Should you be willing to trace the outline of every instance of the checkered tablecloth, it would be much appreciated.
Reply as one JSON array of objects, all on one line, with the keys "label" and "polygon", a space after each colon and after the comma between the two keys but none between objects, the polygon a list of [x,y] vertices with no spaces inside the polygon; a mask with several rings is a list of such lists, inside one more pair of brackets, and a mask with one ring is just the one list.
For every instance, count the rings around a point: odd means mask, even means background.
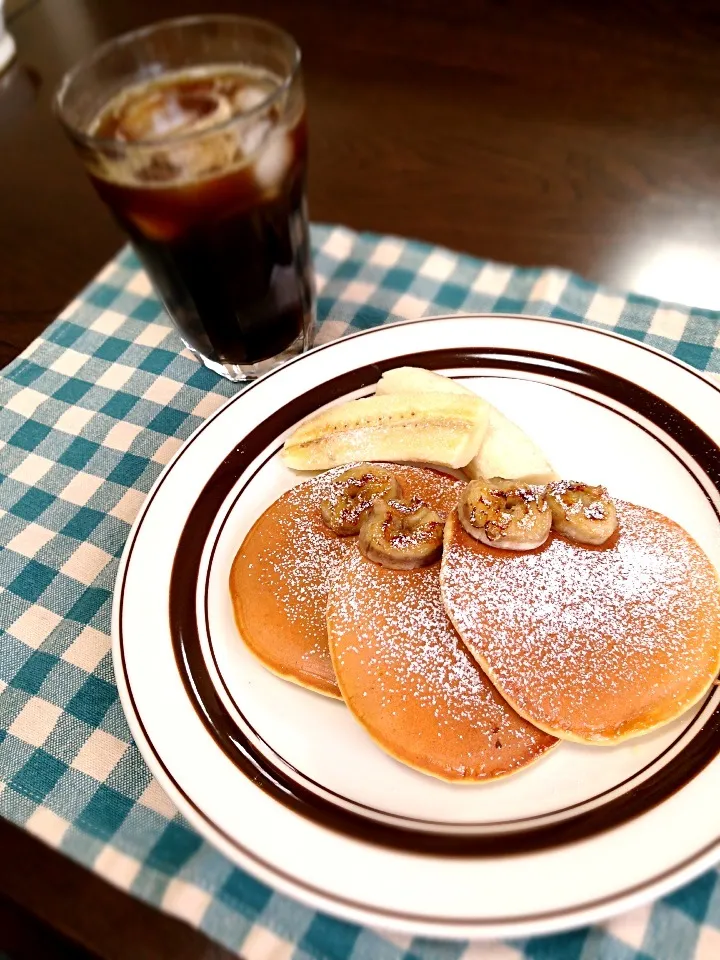
[{"label": "checkered tablecloth", "polygon": [[[189,922],[249,960],[679,960],[720,959],[720,883],[714,870],[679,892],[599,927],[547,938],[501,944],[455,944],[383,935],[321,915],[277,894],[234,867],[204,842],[183,820],[148,771],[130,737],[113,680],[109,635],[113,583],[119,556],[142,500],[170,457],[202,421],[238,388],[202,368],[179,341],[132,253],[124,250],[0,376],[0,814],[126,891]],[[662,304],[642,297],[609,292],[561,270],[522,269],[481,261],[418,243],[321,226],[313,229],[319,300],[319,343],[390,320],[451,311],[521,312],[553,316],[612,329],[661,348],[705,371],[720,373],[720,314]]]}]

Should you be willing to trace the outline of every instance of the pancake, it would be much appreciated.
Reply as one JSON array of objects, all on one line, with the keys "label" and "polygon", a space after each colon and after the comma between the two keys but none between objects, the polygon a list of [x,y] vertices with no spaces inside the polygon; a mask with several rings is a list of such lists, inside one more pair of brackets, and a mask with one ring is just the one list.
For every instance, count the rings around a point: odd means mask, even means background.
[{"label": "pancake", "polygon": [[462,643],[444,611],[440,589],[440,564],[408,571],[387,569],[365,558],[357,551],[346,556],[332,581],[328,599],[327,620],[331,654],[339,686],[348,707],[380,747],[400,761],[423,772],[453,783],[475,783],[492,780],[521,769],[547,751],[557,741],[526,722],[502,699]]},{"label": "pancake", "polygon": [[[230,589],[238,631],[249,649],[270,669],[281,677],[325,695],[341,698],[329,654],[325,616],[329,577],[344,555],[358,550],[356,537],[338,537],[325,526],[320,515],[320,503],[327,496],[332,480],[348,468],[341,466],[296,485],[274,502],[258,519],[246,537],[233,563],[230,578]],[[380,464],[396,476],[406,496],[418,496],[430,506],[447,514],[454,508],[463,484],[450,476],[431,469],[397,464]]]},{"label": "pancake", "polygon": [[441,581],[445,608],[463,640],[503,696],[523,716],[544,731],[564,739],[597,744],[611,744],[645,733],[674,719],[698,701],[708,689],[720,667],[720,586],[715,568],[695,541],[678,524],[648,509],[615,500],[620,528],[604,547],[582,546],[554,533],[543,547],[520,554],[485,546],[467,534],[454,512],[446,525]]}]

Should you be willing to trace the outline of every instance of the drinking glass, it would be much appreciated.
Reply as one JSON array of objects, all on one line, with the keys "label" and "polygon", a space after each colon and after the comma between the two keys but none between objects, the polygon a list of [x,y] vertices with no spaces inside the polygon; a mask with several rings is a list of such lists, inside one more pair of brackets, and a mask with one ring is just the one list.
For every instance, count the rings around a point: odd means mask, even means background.
[{"label": "drinking glass", "polygon": [[209,15],[165,21],[113,39],[71,70],[62,81],[56,97],[56,111],[99,194],[126,232],[154,287],[186,345],[210,368],[235,382],[253,378],[311,345],[315,310],[306,198],[307,132],[299,46],[285,31],[269,23],[239,16]]}]

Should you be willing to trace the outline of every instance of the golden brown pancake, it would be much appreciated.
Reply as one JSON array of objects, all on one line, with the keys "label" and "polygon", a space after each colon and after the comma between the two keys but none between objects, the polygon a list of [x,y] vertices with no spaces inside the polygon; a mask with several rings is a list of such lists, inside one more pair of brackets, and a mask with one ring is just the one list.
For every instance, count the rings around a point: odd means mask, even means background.
[{"label": "golden brown pancake", "polygon": [[644,733],[679,716],[703,696],[720,668],[720,587],[716,570],[696,542],[678,524],[648,509],[616,500],[619,530],[604,547],[582,546],[553,533],[545,546],[523,554],[485,546],[467,534],[454,512],[446,525],[441,581],[445,608],[465,643],[501,693],[518,712],[540,728],[562,739],[608,745]]},{"label": "golden brown pancake", "polygon": [[[247,535],[234,561],[230,577],[230,588],[237,626],[245,643],[264,664],[280,676],[323,694],[340,698],[328,648],[325,616],[329,577],[345,553],[358,550],[356,537],[338,537],[325,526],[320,515],[320,506],[333,479],[348,468],[344,465],[301,483],[287,491],[264,512]],[[381,464],[396,476],[406,496],[418,496],[430,506],[447,514],[454,508],[463,484],[450,476],[431,469],[395,464]]]},{"label": "golden brown pancake", "polygon": [[365,558],[358,550],[346,556],[333,579],[328,599],[327,620],[331,653],[340,689],[350,710],[383,749],[405,764],[444,780],[465,783],[485,782],[516,771],[538,758],[557,741],[529,724],[502,699],[466,649],[446,615],[442,604],[439,565],[407,571],[387,569]]}]

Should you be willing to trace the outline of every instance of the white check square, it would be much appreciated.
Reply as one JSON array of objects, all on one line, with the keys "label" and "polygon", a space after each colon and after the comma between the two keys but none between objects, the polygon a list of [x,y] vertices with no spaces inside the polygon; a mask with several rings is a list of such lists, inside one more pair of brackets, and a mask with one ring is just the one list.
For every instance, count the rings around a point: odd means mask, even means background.
[{"label": "white check square", "polygon": [[636,950],[640,950],[643,944],[645,935],[652,916],[652,905],[637,908],[614,917],[603,925],[605,931],[625,944]]},{"label": "white check square", "polygon": [[194,925],[199,925],[212,899],[210,894],[194,885],[175,878],[170,881],[162,899],[162,907],[171,913],[184,919]]},{"label": "white check square", "polygon": [[91,330],[108,335],[113,335],[126,320],[125,315],[111,309],[107,309],[102,312],[90,326]]},{"label": "white check square", "polygon": [[472,285],[472,290],[477,293],[492,295],[497,297],[505,291],[512,276],[513,271],[511,267],[502,264],[488,263],[481,269]]},{"label": "white check square", "polygon": [[59,314],[58,319],[66,320],[75,315],[83,306],[83,301],[79,298],[75,298],[67,304]]},{"label": "white check square", "polygon": [[695,950],[694,960],[718,960],[720,957],[720,930],[705,924],[700,930]]},{"label": "white check square", "polygon": [[81,471],[76,474],[69,483],[62,491],[60,495],[62,499],[79,506],[85,506],[105,481],[101,478],[90,474],[85,473]]},{"label": "white check square", "polygon": [[140,803],[169,820],[173,818],[178,810],[156,780],[153,778],[139,799]]},{"label": "white check square", "polygon": [[494,942],[489,943],[471,943],[460,956],[459,960],[524,960],[524,956],[522,952],[512,947],[502,943]]},{"label": "white check square", "polygon": [[80,434],[94,416],[94,411],[74,406],[70,406],[59,418],[56,422],[54,429],[76,436]]},{"label": "white check square", "polygon": [[392,312],[398,316],[405,319],[414,319],[422,316],[428,310],[429,302],[407,293],[401,296],[392,307]]},{"label": "white check square", "polygon": [[10,473],[10,477],[31,486],[33,486],[47,474],[54,464],[53,461],[34,453],[28,453],[21,463]]},{"label": "white check square", "polygon": [[82,542],[64,564],[61,568],[62,573],[88,586],[92,584],[99,574],[112,558],[108,553],[88,542]]},{"label": "white check square", "polygon": [[12,735],[35,747],[42,746],[53,729],[62,713],[62,709],[37,696],[31,698],[10,726],[9,731]]},{"label": "white check square", "polygon": [[349,323],[343,320],[328,320],[323,323],[320,333],[315,340],[315,346],[325,343],[328,343],[352,332]]},{"label": "white check square", "polygon": [[105,283],[116,275],[118,268],[115,259],[113,259],[105,265],[95,277],[95,282]]},{"label": "white check square", "polygon": [[201,399],[192,411],[193,415],[203,418],[207,418],[211,414],[215,412],[226,400],[226,398],[210,393],[208,393]]},{"label": "white check square", "polygon": [[151,296],[153,293],[152,286],[147,275],[144,271],[137,271],[127,284],[125,289],[143,298]]},{"label": "white check square", "polygon": [[568,274],[558,271],[543,271],[533,287],[528,298],[529,302],[542,302],[550,304],[558,304],[567,285],[569,278]]},{"label": "white check square", "polygon": [[48,808],[40,806],[35,809],[25,824],[26,829],[32,834],[53,847],[59,847],[70,825],[67,821]]},{"label": "white check square", "polygon": [[655,311],[647,333],[676,341],[682,340],[687,318],[686,314],[678,310],[661,308]]},{"label": "white check square", "polygon": [[36,604],[23,613],[7,630],[11,635],[33,649],[38,649],[52,632],[62,621],[62,617]]},{"label": "white check square", "polygon": [[30,558],[34,557],[42,548],[56,536],[55,533],[35,523],[30,523],[12,538],[8,544],[8,548],[21,555]]},{"label": "white check square", "polygon": [[342,299],[351,303],[364,304],[369,300],[377,289],[375,285],[362,281],[350,281],[344,290],[342,295]]},{"label": "white check square", "polygon": [[88,775],[101,782],[107,779],[112,771],[128,749],[128,744],[119,740],[115,737],[101,729],[96,729],[84,743],[71,765],[75,769]]},{"label": "white check square", "polygon": [[114,424],[102,442],[103,446],[120,451],[124,452],[128,450],[138,435],[142,431],[142,427],[125,421],[120,421]]},{"label": "white check square", "polygon": [[94,870],[113,884],[125,890],[130,888],[140,870],[140,862],[108,845],[104,847],[94,862]]},{"label": "white check square", "polygon": [[96,382],[98,386],[104,387],[111,390],[119,390],[128,382],[135,372],[136,369],[120,363],[114,363],[100,376]]},{"label": "white check square", "polygon": [[152,461],[166,465],[172,457],[182,445],[183,441],[179,438],[175,437],[168,437],[155,452],[152,456]]},{"label": "white check square", "polygon": [[163,405],[168,405],[182,388],[182,384],[174,380],[160,375],[155,378],[143,395],[144,399]]},{"label": "white check square", "polygon": [[352,233],[341,228],[335,228],[330,234],[323,245],[322,250],[325,254],[338,261],[342,261],[347,259],[352,249],[353,242]]},{"label": "white check square", "polygon": [[392,267],[397,263],[401,256],[403,251],[403,244],[395,240],[389,239],[380,241],[371,255],[369,261],[371,264],[388,268]]},{"label": "white check square", "polygon": [[617,325],[626,306],[626,302],[624,298],[597,292],[593,297],[586,311],[586,319],[591,322],[602,324],[609,327],[613,327]]},{"label": "white check square", "polygon": [[62,655],[62,659],[88,672],[93,672],[100,662],[110,651],[111,641],[109,636],[90,626],[86,626],[72,644]]},{"label": "white check square", "polygon": [[172,331],[170,327],[156,323],[152,323],[145,327],[134,342],[138,345],[142,345],[150,347],[155,347],[168,337]]},{"label": "white check square", "polygon": [[50,365],[50,370],[72,378],[89,359],[88,355],[79,352],[70,348],[66,348],[60,356]]},{"label": "white check square", "polygon": [[5,407],[25,417],[31,417],[40,405],[49,398],[35,389],[29,387],[25,387],[7,401]]},{"label": "white check square", "polygon": [[419,268],[419,273],[424,276],[441,282],[447,280],[454,270],[457,264],[457,258],[439,251],[433,251]]},{"label": "white check square", "polygon": [[295,944],[280,937],[265,927],[258,925],[254,925],[242,945],[242,956],[247,960],[291,960],[295,952]]},{"label": "white check square", "polygon": [[110,511],[110,515],[124,521],[129,524],[133,522],[145,498],[145,494],[130,487],[114,507]]}]

